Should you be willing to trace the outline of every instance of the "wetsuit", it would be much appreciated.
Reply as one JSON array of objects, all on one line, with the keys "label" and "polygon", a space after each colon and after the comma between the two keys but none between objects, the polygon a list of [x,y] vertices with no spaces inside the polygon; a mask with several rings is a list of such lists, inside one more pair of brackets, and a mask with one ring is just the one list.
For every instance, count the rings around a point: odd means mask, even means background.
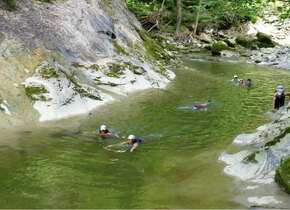
[{"label": "wetsuit", "polygon": [[139,139],[136,138],[133,142],[134,145],[136,143],[141,144],[143,140]]},{"label": "wetsuit", "polygon": [[283,91],[281,99],[278,95],[279,94],[276,94],[275,107],[275,109],[278,109],[284,105],[285,101],[285,95]]}]

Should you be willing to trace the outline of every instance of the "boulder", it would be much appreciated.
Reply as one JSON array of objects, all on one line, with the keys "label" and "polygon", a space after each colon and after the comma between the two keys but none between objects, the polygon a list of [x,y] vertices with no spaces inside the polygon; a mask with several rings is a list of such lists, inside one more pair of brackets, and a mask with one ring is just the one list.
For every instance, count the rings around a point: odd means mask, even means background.
[{"label": "boulder", "polygon": [[264,33],[260,32],[258,32],[256,36],[257,36],[257,40],[260,42],[270,44],[272,44],[272,40],[270,36]]},{"label": "boulder", "polygon": [[229,50],[230,48],[226,45],[223,43],[217,42],[219,43],[213,43],[211,48],[212,54],[213,55],[221,55],[221,51],[225,50]]},{"label": "boulder", "polygon": [[199,37],[200,40],[206,43],[212,43],[213,42],[211,38],[212,37],[204,33],[201,33],[201,35]]},{"label": "boulder", "polygon": [[257,46],[259,48],[271,48],[275,46],[273,44],[269,44],[261,42],[257,40],[252,43]]},{"label": "boulder", "polygon": [[260,48],[271,48],[275,46],[275,42],[273,42],[270,36],[264,33],[260,32],[258,32],[256,36],[257,36],[257,40],[253,42],[255,43],[254,44],[258,46]]},{"label": "boulder", "polygon": [[236,43],[246,48],[250,48],[251,44],[251,41],[244,37],[240,35],[239,34],[236,38]]},{"label": "boulder", "polygon": [[221,56],[228,57],[239,57],[240,56],[239,52],[238,52],[231,50],[223,50],[219,53],[221,53]]},{"label": "boulder", "polygon": [[225,41],[226,43],[229,47],[235,47],[236,43],[234,39],[232,38],[228,39],[224,39],[224,43]]}]

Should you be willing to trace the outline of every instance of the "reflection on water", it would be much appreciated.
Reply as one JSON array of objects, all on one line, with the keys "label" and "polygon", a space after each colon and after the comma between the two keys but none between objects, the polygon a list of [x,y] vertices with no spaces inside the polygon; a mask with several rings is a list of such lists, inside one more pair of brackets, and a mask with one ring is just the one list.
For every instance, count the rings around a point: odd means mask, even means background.
[{"label": "reflection on water", "polygon": [[[286,90],[290,89],[290,72],[237,63],[197,60],[190,56],[185,59],[186,68],[176,70],[177,77],[166,90],[153,89],[133,94],[127,99],[104,107],[88,117],[81,117],[43,124],[33,127],[16,128],[2,131],[0,136],[0,208],[7,208],[236,208],[241,207],[230,199],[239,191],[233,185],[231,179],[222,173],[223,166],[216,162],[220,152],[228,146],[237,134],[250,131],[267,122],[263,114],[271,108],[272,96],[276,86],[284,85]],[[97,135],[99,124],[106,124],[110,131],[127,136],[132,133],[139,138],[146,139],[148,143],[140,145],[132,154],[127,147],[106,148],[107,145],[118,143],[125,140],[114,138],[102,138]],[[251,78],[254,84],[251,88],[234,86],[229,80],[236,74],[245,79]],[[213,101],[205,111],[191,109],[192,105],[206,103],[209,99]]]}]

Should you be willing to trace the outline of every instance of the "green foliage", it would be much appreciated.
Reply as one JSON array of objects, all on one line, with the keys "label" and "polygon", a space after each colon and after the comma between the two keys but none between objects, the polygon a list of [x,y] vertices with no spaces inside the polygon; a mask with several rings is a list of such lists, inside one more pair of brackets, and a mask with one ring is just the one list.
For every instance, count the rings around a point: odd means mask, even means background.
[{"label": "green foliage", "polygon": [[5,4],[6,2],[6,6],[8,10],[8,11],[12,11],[17,9],[17,8],[15,0],[4,0]]},{"label": "green foliage", "polygon": [[290,194],[290,157],[286,158],[288,159],[282,160],[280,165],[276,170],[275,177],[275,181],[279,184],[285,188],[286,192]]},{"label": "green foliage", "polygon": [[[205,0],[182,0],[182,26],[187,28],[187,30],[184,27],[183,31],[192,30],[197,14],[199,14],[199,25],[197,31],[201,30],[206,26],[201,23],[218,23],[220,28],[228,28],[232,25],[237,25],[241,22],[249,20],[255,23],[257,20],[257,15],[269,4],[273,2],[268,0]],[[151,21],[151,25],[144,24],[143,26],[149,28],[156,23],[151,19],[155,20],[161,7],[162,0],[125,0],[130,11],[135,14],[138,19],[143,23],[147,23]],[[177,20],[177,15],[176,0],[166,0],[165,5],[165,9],[160,22],[160,29],[167,31],[174,31]],[[282,16],[285,16],[287,10],[283,9],[284,12]]]}]

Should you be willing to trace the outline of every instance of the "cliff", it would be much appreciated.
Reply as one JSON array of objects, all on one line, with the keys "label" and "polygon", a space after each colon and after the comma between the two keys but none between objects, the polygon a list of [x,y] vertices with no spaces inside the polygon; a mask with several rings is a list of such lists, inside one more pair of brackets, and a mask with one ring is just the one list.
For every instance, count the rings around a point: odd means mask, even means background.
[{"label": "cliff", "polygon": [[135,18],[127,9],[121,0],[80,0],[76,1],[70,0],[63,1],[59,0],[48,3],[30,0],[17,1],[17,11],[10,12],[0,6],[0,119],[0,127],[15,126],[40,121],[53,120],[80,114],[87,114],[97,107],[106,103],[126,97],[128,92],[148,88],[164,88],[175,75],[170,71],[166,67],[173,58],[166,52],[152,41]]}]

